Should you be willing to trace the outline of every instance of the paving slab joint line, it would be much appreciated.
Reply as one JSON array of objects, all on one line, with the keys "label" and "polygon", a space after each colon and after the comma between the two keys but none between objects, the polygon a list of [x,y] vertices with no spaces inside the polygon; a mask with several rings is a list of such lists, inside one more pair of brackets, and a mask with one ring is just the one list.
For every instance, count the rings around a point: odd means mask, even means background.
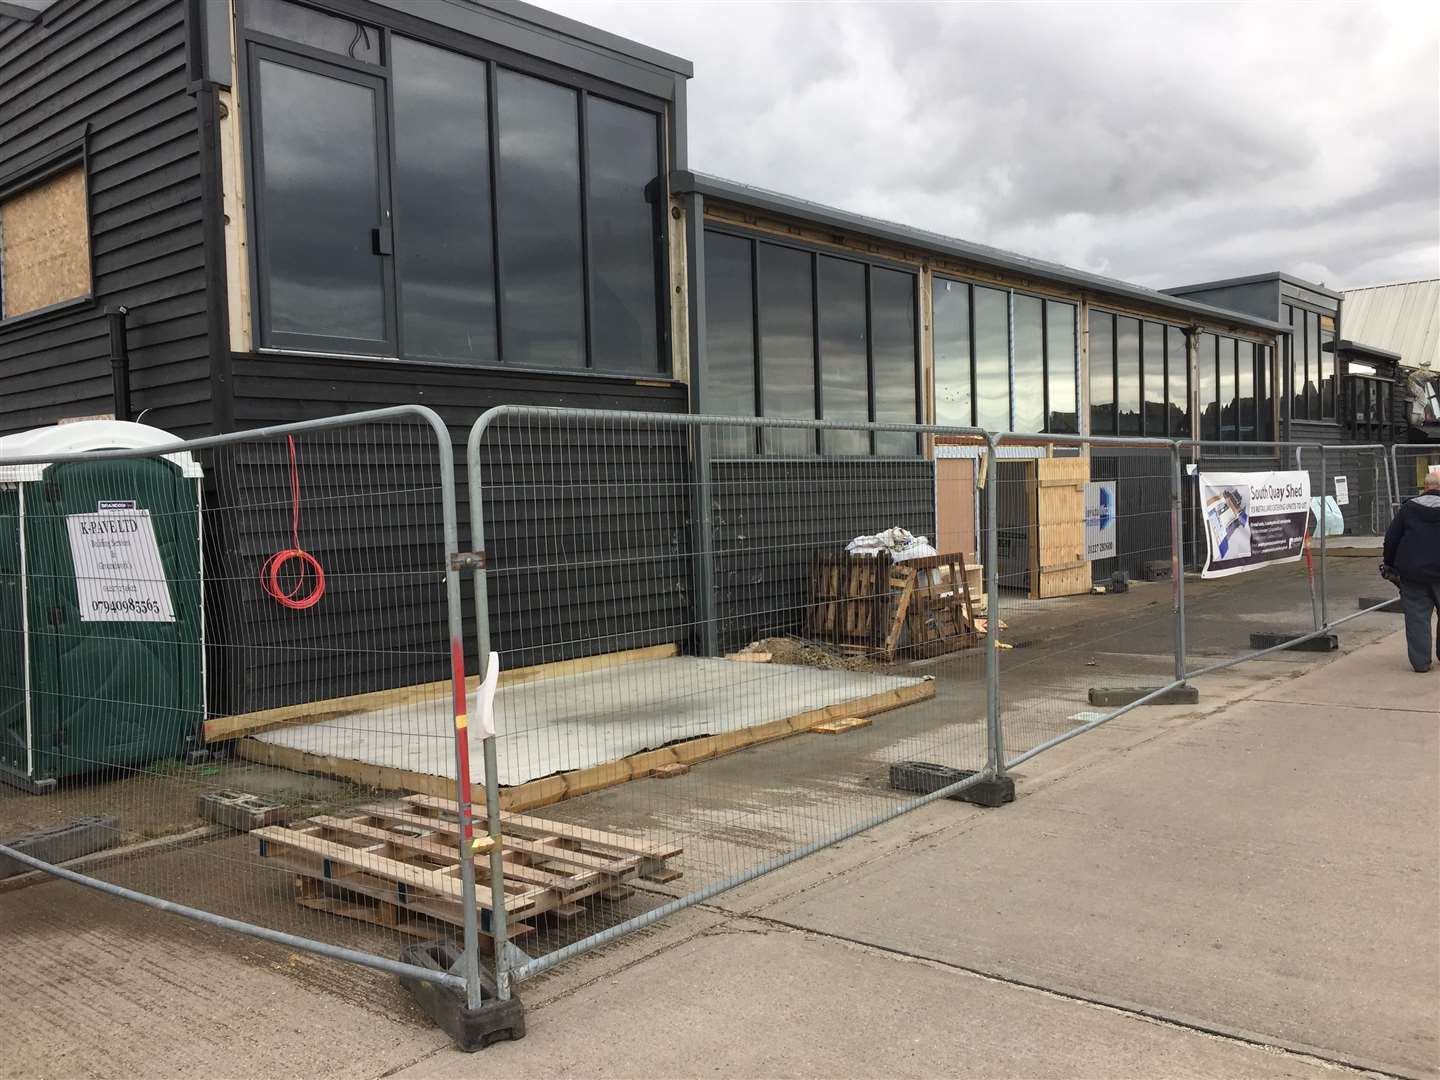
[{"label": "paving slab joint line", "polygon": [[1365,1064],[1309,1050],[1303,1050],[1229,1030],[1186,1021],[1141,1007],[1130,1007],[961,964],[762,915],[750,915],[741,917],[774,924],[790,931],[839,942],[857,948],[963,973],[986,981],[1038,993],[1061,1000],[1096,1008],[1161,1026],[1194,1033],[1306,1061],[1330,1068],[1342,1068],[1363,1074],[1397,1080],[1422,1080],[1420,1076],[1392,1071],[1370,1064]]}]

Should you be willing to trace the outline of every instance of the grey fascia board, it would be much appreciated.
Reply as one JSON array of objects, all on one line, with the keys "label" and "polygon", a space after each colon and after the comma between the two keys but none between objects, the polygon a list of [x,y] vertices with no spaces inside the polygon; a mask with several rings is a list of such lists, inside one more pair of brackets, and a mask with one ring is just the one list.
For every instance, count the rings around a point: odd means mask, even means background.
[{"label": "grey fascia board", "polygon": [[688,79],[692,68],[688,62],[554,14],[510,0],[432,0],[420,7],[411,0],[368,0],[377,7],[521,53],[666,101],[673,101],[677,74]]},{"label": "grey fascia board", "polygon": [[1340,339],[1333,343],[1333,352],[1353,352],[1397,363],[1402,362],[1402,354],[1348,339]]},{"label": "grey fascia board", "polygon": [[1180,295],[1191,292],[1246,285],[1273,281],[1285,283],[1338,300],[1344,299],[1342,294],[1319,284],[1307,281],[1281,271],[1273,271],[1257,274],[1213,281],[1189,284],[1158,290],[1167,294]]},{"label": "grey fascia board", "polygon": [[821,226],[955,258],[996,269],[1029,276],[1222,323],[1277,334],[1289,334],[1290,328],[1277,322],[1169,295],[1158,291],[990,247],[868,217],[703,174],[682,170],[671,174],[671,190],[676,193],[694,193],[728,203],[772,213]]},{"label": "grey fascia board", "polygon": [[41,16],[50,3],[45,3],[39,6],[18,2],[18,0],[0,0],[0,19],[8,18],[27,23],[39,22]]}]

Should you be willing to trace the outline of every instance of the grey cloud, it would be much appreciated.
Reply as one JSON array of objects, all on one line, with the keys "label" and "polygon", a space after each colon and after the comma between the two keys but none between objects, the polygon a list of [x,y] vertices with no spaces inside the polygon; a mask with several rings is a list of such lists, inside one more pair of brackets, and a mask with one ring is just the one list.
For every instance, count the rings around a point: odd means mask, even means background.
[{"label": "grey cloud", "polygon": [[1403,5],[957,4],[781,4],[542,0],[566,14],[691,58],[697,67],[689,93],[692,167],[865,213],[1153,285],[1283,268],[1345,286],[1440,272],[1440,19],[1429,7]]}]

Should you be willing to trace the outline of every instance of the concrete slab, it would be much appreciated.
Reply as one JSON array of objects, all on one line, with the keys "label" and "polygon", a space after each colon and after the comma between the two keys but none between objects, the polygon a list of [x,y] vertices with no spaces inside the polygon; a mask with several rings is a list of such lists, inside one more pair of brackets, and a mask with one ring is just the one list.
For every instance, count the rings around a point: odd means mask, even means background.
[{"label": "concrete slab", "polygon": [[811,935],[740,921],[681,943],[661,958],[648,958],[529,1012],[529,1034],[523,1042],[492,1047],[480,1061],[445,1049],[394,1075],[410,1080],[497,1074],[515,1078],[578,1075],[593,1077],[698,1076],[932,1077],[938,1075],[1035,1078],[1088,1076],[1247,1077],[1315,1077],[1336,1074],[1317,1062],[1220,1039],[943,967]]},{"label": "concrete slab", "polygon": [[1378,647],[1344,655],[1309,675],[1300,683],[1276,684],[1261,691],[1257,699],[1305,704],[1328,709],[1340,706],[1417,710],[1440,718],[1440,668],[1422,675],[1412,670],[1407,660],[1404,631],[1396,629],[1392,620],[1389,633],[1380,640]]},{"label": "concrete slab", "polygon": [[[1019,801],[966,830],[963,858],[942,837],[922,842],[761,911],[785,922],[1173,1018],[1181,1022],[1407,1075],[1440,1075],[1440,873],[1434,836],[1440,831],[1440,749],[1434,712],[1414,709],[1434,702],[1432,685],[1391,692],[1395,709],[1318,708],[1267,701],[1243,702],[1079,771],[1037,796],[1022,783]],[[1291,684],[1303,697],[1314,691],[1306,674]]]},{"label": "concrete slab", "polygon": [[[921,678],[774,664],[755,664],[700,657],[666,657],[500,688],[495,703],[499,783],[509,787],[556,773],[586,768],[682,740],[737,730],[919,684]],[[310,753],[451,778],[455,775],[452,720],[448,695],[438,692],[434,699],[381,708],[258,733],[258,741]],[[476,784],[485,778],[480,740],[472,738],[471,775]]]}]

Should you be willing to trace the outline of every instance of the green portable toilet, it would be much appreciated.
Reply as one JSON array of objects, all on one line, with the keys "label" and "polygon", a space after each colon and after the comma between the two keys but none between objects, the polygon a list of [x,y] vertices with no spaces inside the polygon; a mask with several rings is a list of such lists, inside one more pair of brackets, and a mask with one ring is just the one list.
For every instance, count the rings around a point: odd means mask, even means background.
[{"label": "green portable toilet", "polygon": [[97,420],[64,424],[0,438],[0,782],[42,792],[62,777],[97,773],[180,755],[203,725],[205,694],[201,498],[202,468],[187,451],[146,458],[112,458],[41,464],[11,464],[16,458],[55,456],[85,451],[157,447],[175,443],[174,435],[137,423]]}]

